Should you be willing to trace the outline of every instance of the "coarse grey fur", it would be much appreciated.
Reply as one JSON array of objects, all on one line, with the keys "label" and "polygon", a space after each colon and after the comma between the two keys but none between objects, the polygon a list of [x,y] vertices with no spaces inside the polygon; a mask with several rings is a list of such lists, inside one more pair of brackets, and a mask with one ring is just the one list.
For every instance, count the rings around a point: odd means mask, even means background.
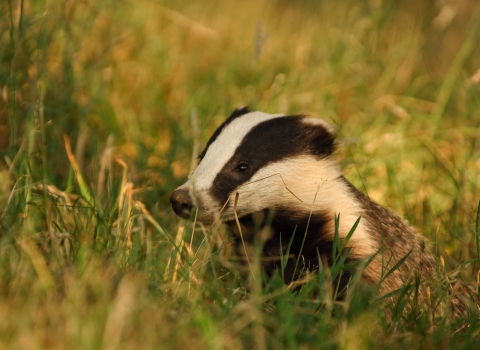
[{"label": "coarse grey fur", "polygon": [[[200,163],[187,182],[172,193],[171,200],[174,211],[182,217],[189,217],[196,205],[198,209],[198,219],[208,225],[219,219],[229,226],[238,244],[238,253],[248,256],[253,253],[245,248],[259,242],[263,245],[264,268],[269,274],[280,268],[280,257],[290,254],[283,272],[286,284],[296,280],[306,271],[316,271],[321,263],[331,264],[335,229],[335,218],[339,217],[338,232],[340,240],[346,242],[345,249],[349,250],[348,261],[360,264],[370,260],[369,265],[363,266],[362,281],[366,284],[379,288],[379,296],[387,296],[395,303],[394,292],[409,284],[413,286],[417,303],[433,311],[435,315],[442,315],[449,310],[454,317],[464,316],[472,300],[469,288],[459,283],[451,283],[444,275],[444,285],[439,288],[437,276],[443,273],[430,250],[427,240],[396,213],[376,203],[349,183],[343,176],[335,160],[335,134],[333,128],[320,119],[255,112],[243,107],[236,110],[214,133],[200,157]],[[341,286],[346,286],[354,271],[345,271],[341,278]],[[352,236],[346,241],[347,235],[360,216],[361,220]],[[450,293],[441,293],[447,288]]]}]

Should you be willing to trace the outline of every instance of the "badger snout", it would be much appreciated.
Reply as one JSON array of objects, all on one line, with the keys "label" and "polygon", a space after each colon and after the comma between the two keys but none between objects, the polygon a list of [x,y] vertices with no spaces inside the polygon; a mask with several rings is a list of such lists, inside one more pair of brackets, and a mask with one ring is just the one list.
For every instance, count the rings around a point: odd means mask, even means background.
[{"label": "badger snout", "polygon": [[193,201],[190,195],[188,190],[182,189],[176,189],[172,194],[170,198],[170,203],[171,201],[173,211],[179,216],[183,218],[189,218],[192,211],[193,205]]}]

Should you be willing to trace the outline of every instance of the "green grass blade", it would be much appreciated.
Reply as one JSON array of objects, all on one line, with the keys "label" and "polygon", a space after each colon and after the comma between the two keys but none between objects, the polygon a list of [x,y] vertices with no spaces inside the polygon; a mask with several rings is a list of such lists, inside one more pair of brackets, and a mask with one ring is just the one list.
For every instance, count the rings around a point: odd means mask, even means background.
[{"label": "green grass blade", "polygon": [[406,260],[409,256],[411,254],[412,250],[411,250],[401,259],[387,272],[383,278],[383,280],[384,280],[398,269]]},{"label": "green grass blade", "polygon": [[478,262],[480,263],[480,200],[479,200],[477,208],[476,219],[475,234],[476,250]]}]

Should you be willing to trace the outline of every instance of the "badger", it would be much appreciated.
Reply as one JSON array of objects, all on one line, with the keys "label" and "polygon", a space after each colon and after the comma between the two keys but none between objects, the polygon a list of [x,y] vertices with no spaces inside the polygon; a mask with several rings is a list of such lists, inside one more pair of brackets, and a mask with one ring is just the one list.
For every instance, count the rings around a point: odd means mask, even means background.
[{"label": "badger", "polygon": [[[361,269],[361,283],[378,288],[379,296],[388,296],[408,284],[415,285],[416,281],[433,280],[438,270],[435,258],[429,249],[427,240],[403,219],[391,210],[378,204],[353,186],[343,175],[334,155],[336,148],[335,130],[323,120],[302,115],[269,114],[244,107],[237,109],[218,127],[199,156],[199,163],[187,181],[172,193],[170,199],[173,210],[179,217],[188,218],[195,212],[199,221],[208,226],[219,220],[229,226],[239,244],[254,243],[256,237],[268,227],[268,233],[262,241],[263,268],[270,274],[283,266],[282,276],[287,284],[300,278],[301,273],[318,270],[321,264],[331,264],[336,234],[348,256],[348,262],[369,262]],[[448,305],[453,316],[465,315],[468,299],[462,289],[445,282],[445,288],[450,290],[438,305]],[[417,283],[417,299],[426,304],[431,302],[430,289],[437,290],[437,284]],[[344,287],[356,271],[344,271],[340,281]],[[286,264],[280,265],[281,258],[287,259]]]}]

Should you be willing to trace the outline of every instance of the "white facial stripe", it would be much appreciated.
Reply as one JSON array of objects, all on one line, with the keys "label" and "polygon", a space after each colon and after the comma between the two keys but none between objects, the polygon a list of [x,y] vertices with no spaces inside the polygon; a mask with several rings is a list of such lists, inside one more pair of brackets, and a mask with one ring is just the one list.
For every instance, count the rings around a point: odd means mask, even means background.
[{"label": "white facial stripe", "polygon": [[196,192],[206,190],[212,187],[215,177],[232,156],[248,132],[257,125],[271,119],[285,116],[280,114],[269,114],[261,112],[252,112],[235,119],[225,127],[215,141],[211,144],[202,160],[191,176],[189,182],[192,182]]}]

